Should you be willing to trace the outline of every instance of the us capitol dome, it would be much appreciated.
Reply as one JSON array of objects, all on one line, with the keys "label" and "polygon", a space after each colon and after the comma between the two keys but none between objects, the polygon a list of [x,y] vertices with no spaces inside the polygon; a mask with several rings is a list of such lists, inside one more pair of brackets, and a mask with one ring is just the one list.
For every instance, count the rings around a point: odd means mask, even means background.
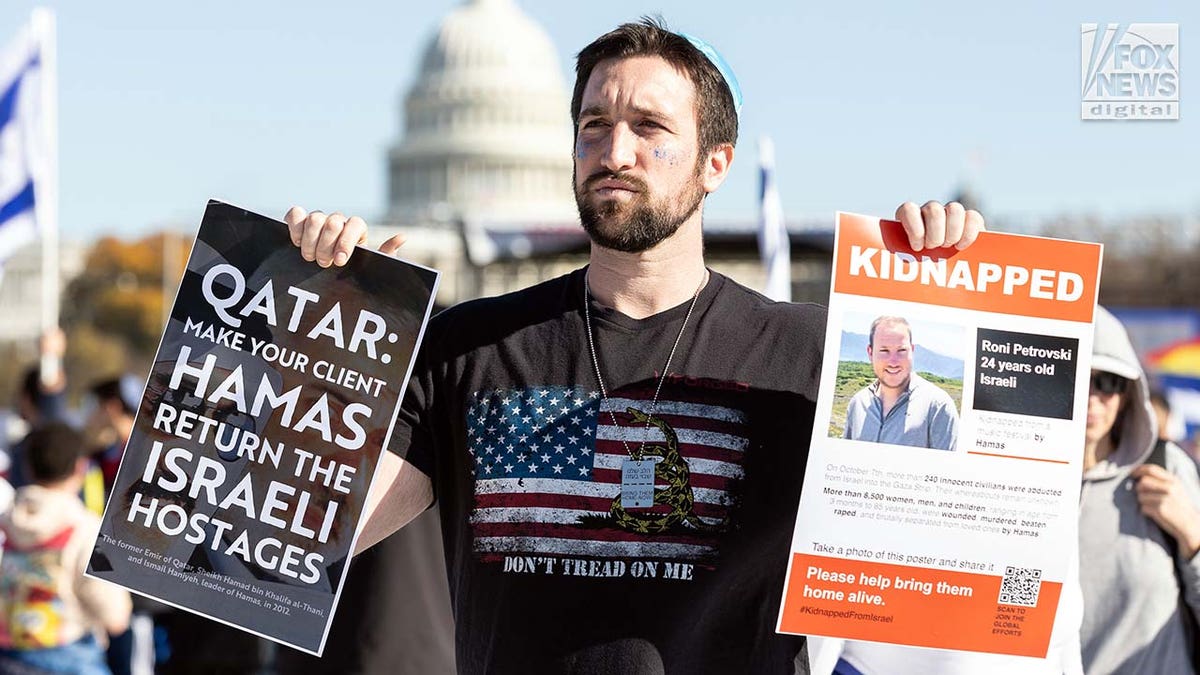
[{"label": "us capitol dome", "polygon": [[402,251],[403,257],[442,269],[445,300],[459,299],[475,294],[459,285],[461,264],[484,265],[499,258],[519,257],[537,243],[529,241],[529,233],[579,231],[571,187],[573,134],[569,111],[569,95],[561,70],[559,55],[546,32],[510,0],[467,0],[444,18],[423,49],[415,79],[402,100],[403,136],[388,150],[387,210],[384,219],[388,232],[405,231],[409,242]]},{"label": "us capitol dome", "polygon": [[568,98],[557,52],[544,30],[509,0],[469,0],[448,14],[424,49],[415,81],[403,99],[403,137],[389,150],[388,220],[394,223],[449,222],[459,219],[516,222],[574,220],[575,210],[570,188],[572,135]]}]

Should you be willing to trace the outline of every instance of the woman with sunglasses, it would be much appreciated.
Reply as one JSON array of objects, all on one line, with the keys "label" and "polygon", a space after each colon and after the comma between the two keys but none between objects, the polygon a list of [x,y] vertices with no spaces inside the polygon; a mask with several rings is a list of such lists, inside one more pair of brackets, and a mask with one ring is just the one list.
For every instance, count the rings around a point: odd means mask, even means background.
[{"label": "woman with sunglasses", "polygon": [[1081,636],[1084,671],[1089,674],[1193,673],[1193,650],[1200,648],[1188,622],[1200,612],[1200,481],[1195,465],[1179,447],[1167,443],[1162,467],[1147,462],[1156,445],[1156,426],[1145,377],[1124,328],[1111,313],[1097,308],[1080,503],[1080,574],[1084,597],[1084,616]]}]

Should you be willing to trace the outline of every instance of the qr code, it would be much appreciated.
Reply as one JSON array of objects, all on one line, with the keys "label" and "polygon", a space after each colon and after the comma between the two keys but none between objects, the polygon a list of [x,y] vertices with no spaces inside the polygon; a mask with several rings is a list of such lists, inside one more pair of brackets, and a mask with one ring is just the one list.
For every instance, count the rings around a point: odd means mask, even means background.
[{"label": "qr code", "polygon": [[998,603],[1033,607],[1037,606],[1041,583],[1042,570],[1038,569],[1026,568],[1019,568],[1008,566],[1003,577],[999,594]]}]

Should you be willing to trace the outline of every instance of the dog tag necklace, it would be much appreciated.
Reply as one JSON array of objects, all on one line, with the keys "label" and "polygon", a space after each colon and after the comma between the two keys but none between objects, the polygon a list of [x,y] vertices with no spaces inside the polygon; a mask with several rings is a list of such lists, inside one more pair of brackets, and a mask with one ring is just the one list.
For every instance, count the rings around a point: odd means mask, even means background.
[{"label": "dog tag necklace", "polygon": [[[705,275],[695,292],[676,338],[673,344],[656,387],[636,454],[622,435],[621,440],[628,456],[622,459],[622,506],[627,507],[652,507],[654,502],[654,473],[655,460],[643,458],[642,453],[651,424],[650,418],[656,413],[659,396],[669,372],[669,368],[701,292],[708,281],[708,273],[705,269]],[[589,349],[594,369],[601,391],[601,401],[608,399],[608,391],[602,376],[593,337],[593,330],[590,314],[590,287],[586,271],[584,282],[585,292],[584,298],[585,320]],[[608,412],[614,428],[622,428],[611,408]]]}]

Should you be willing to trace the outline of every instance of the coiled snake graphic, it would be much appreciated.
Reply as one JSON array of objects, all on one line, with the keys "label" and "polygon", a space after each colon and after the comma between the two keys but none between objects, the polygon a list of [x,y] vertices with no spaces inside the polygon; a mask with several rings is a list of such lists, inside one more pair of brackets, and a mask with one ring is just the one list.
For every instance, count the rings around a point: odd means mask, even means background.
[{"label": "coiled snake graphic", "polygon": [[666,441],[665,445],[643,443],[637,448],[629,451],[633,460],[641,461],[649,457],[659,457],[654,469],[656,482],[666,482],[666,488],[654,490],[653,505],[665,504],[673,509],[665,514],[656,513],[638,514],[627,511],[621,502],[620,493],[615,497],[610,508],[610,515],[617,526],[622,529],[642,534],[655,534],[664,532],[682,523],[686,523],[697,530],[714,531],[717,527],[704,522],[695,514],[693,493],[688,465],[678,451],[678,438],[675,432],[665,421],[629,406],[625,411],[632,416],[635,424],[656,426],[664,434]]}]

